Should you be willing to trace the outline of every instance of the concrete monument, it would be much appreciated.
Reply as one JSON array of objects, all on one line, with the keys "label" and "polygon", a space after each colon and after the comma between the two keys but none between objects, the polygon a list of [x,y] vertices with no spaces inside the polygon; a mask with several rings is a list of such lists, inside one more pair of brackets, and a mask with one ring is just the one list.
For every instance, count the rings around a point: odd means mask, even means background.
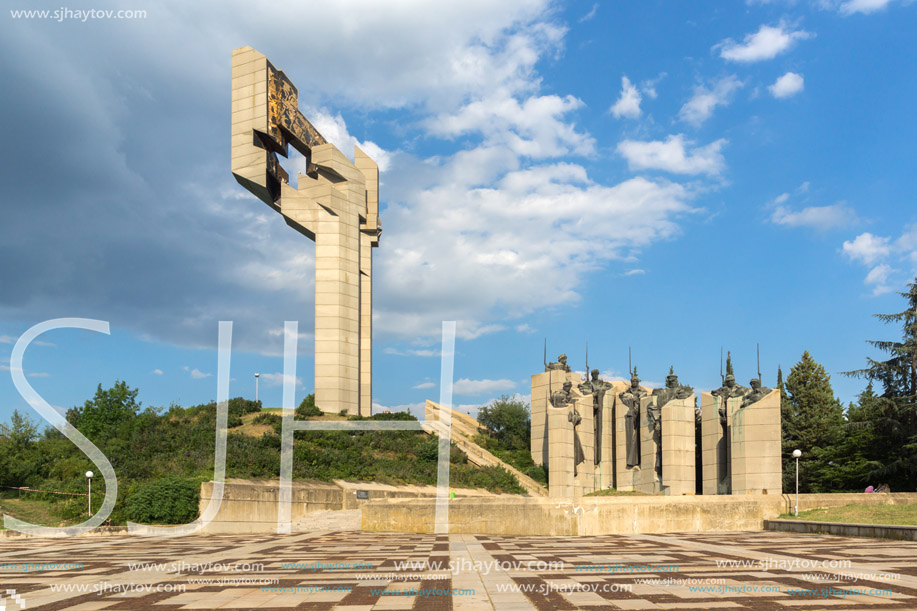
[{"label": "concrete monument", "polygon": [[[680,384],[677,376],[670,370],[665,387],[651,392],[641,386],[635,369],[630,383],[601,381],[597,370],[591,371],[591,380],[580,381],[577,375],[549,365],[544,373],[532,375],[532,461],[549,467],[549,492],[552,497],[572,497],[607,488],[669,496],[696,495],[699,476],[702,480],[702,494],[778,494],[780,490],[780,424],[779,393],[761,387],[758,377],[752,381],[750,390],[735,384],[734,375],[725,376],[722,388],[702,394],[699,410],[692,387]],[[701,434],[699,444],[695,433],[699,425]],[[694,467],[701,460],[700,474]]]},{"label": "concrete monument", "polygon": [[[232,68],[231,172],[238,182],[283,217],[286,223],[315,242],[315,405],[326,412],[371,415],[372,391],[372,247],[378,247],[380,232],[377,164],[357,147],[353,162],[326,140],[298,109],[298,91],[286,75],[250,46],[233,51]],[[289,176],[279,163],[278,155],[286,157],[290,145],[305,157],[305,174],[298,174],[295,188],[289,184]]]}]

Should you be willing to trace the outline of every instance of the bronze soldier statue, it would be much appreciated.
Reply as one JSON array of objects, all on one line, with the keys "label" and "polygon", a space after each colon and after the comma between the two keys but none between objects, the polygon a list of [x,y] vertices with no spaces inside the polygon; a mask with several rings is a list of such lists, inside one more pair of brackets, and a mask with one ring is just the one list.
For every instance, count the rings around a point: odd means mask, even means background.
[{"label": "bronze soldier statue", "polygon": [[619,398],[628,409],[625,418],[626,465],[629,469],[640,465],[640,407],[641,399],[649,393],[640,387],[640,381],[635,372],[631,379],[631,387],[619,394]]},{"label": "bronze soldier statue", "polygon": [[657,396],[656,407],[660,408],[673,399],[687,399],[693,392],[693,387],[678,384],[678,376],[671,372],[666,379],[666,388],[653,390],[653,396]]},{"label": "bronze soldier statue", "polygon": [[750,390],[736,384],[734,375],[728,374],[725,378],[722,387],[711,392],[712,396],[720,397],[721,401],[718,410],[722,436],[717,445],[718,494],[729,494],[731,488],[730,481],[731,477],[729,465],[730,461],[730,438],[727,419],[727,403],[729,399],[744,397]]},{"label": "bronze soldier statue", "polygon": [[723,386],[718,389],[711,391],[711,394],[715,396],[720,396],[727,400],[729,398],[742,397],[750,390],[735,383],[735,377],[731,374],[727,374],[724,380]]},{"label": "bronze soldier statue", "polygon": [[568,373],[571,372],[571,368],[567,363],[567,358],[566,354],[560,354],[558,357],[558,361],[554,362],[547,363],[545,367],[545,371],[556,370],[564,371]]},{"label": "bronze soldier statue", "polygon": [[592,380],[580,384],[578,388],[583,395],[593,395],[594,431],[594,440],[595,457],[594,461],[596,465],[600,464],[601,458],[602,434],[602,408],[604,401],[605,392],[612,387],[611,383],[604,381],[600,379],[598,368],[591,371]]},{"label": "bronze soldier statue", "polygon": [[577,466],[585,461],[585,456],[582,444],[577,431],[577,427],[583,419],[574,406],[568,415],[568,421],[572,423],[574,434],[574,478],[578,473]]},{"label": "bronze soldier statue", "polygon": [[743,408],[758,401],[771,392],[771,389],[761,385],[760,379],[756,378],[752,378],[750,381],[751,390],[745,395],[741,407]]},{"label": "bronze soldier statue", "polygon": [[662,407],[672,400],[688,398],[693,392],[693,387],[678,384],[678,376],[671,372],[666,379],[666,388],[653,390],[653,396],[657,398],[655,404],[647,408],[648,421],[653,430],[653,436],[656,447],[656,463],[655,470],[661,481],[662,478]]},{"label": "bronze soldier statue", "polygon": [[572,392],[572,382],[568,381],[563,384],[563,389],[554,392],[551,397],[551,406],[559,408],[565,407],[573,401]]},{"label": "bronze soldier statue", "polygon": [[725,431],[727,418],[726,414],[727,400],[731,398],[740,398],[745,396],[749,392],[749,389],[736,384],[734,375],[730,374],[725,377],[723,385],[721,388],[711,391],[711,395],[720,397],[722,400],[718,411],[721,425]]}]

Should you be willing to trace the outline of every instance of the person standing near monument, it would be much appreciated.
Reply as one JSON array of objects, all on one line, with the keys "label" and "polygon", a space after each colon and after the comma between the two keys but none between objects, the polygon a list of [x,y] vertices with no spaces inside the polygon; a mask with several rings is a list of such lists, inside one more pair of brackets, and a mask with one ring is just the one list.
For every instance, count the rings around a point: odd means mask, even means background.
[{"label": "person standing near monument", "polygon": [[640,381],[634,368],[630,387],[625,391],[619,394],[619,398],[628,408],[625,418],[626,466],[632,468],[640,465],[640,409],[641,399],[647,396],[648,392],[640,387]]}]

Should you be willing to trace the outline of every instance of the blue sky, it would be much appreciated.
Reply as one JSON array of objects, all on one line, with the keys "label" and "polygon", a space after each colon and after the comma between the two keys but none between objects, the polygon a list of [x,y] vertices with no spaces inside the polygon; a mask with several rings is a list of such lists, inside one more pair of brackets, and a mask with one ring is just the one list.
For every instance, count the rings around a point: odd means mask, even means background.
[{"label": "blue sky", "polygon": [[[682,381],[704,391],[719,386],[719,348],[731,350],[740,383],[755,375],[755,345],[759,343],[765,385],[774,385],[778,363],[786,373],[806,349],[831,373],[836,393],[846,403],[864,386],[837,373],[860,367],[872,352],[864,340],[898,337],[870,315],[904,307],[896,293],[917,274],[916,180],[913,163],[917,6],[898,0],[755,1],[746,3],[485,1],[273,3],[160,3],[130,7],[99,3],[93,8],[146,10],[140,19],[0,19],[4,126],[0,239],[0,422],[16,408],[30,411],[9,378],[11,346],[27,328],[51,318],[82,317],[110,321],[111,336],[69,329],[47,333],[24,356],[27,379],[50,404],[64,411],[120,378],[139,389],[144,406],[192,405],[215,397],[217,321],[234,321],[231,396],[253,396],[257,370],[265,405],[280,405],[283,322],[298,319],[302,336],[297,400],[312,389],[313,245],[235,183],[229,171],[229,93],[231,50],[248,44],[266,55],[299,86],[301,107],[323,134],[349,155],[358,143],[381,164],[382,242],[375,254],[374,402],[378,409],[413,408],[438,397],[440,322],[457,320],[454,403],[470,411],[502,394],[529,395],[529,375],[540,371],[544,339],[552,358],[562,350],[580,371],[589,343],[589,364],[613,378],[626,376],[628,346],[644,380],[659,384],[672,364]],[[25,9],[61,8],[30,1]]]}]

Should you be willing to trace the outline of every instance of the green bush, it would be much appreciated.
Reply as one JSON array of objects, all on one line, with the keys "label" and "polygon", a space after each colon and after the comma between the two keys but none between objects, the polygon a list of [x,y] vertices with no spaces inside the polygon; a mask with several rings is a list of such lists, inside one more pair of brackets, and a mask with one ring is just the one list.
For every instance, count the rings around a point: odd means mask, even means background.
[{"label": "green bush", "polygon": [[281,417],[275,414],[264,412],[258,414],[252,421],[253,424],[263,424],[274,425],[281,421]]},{"label": "green bush", "polygon": [[296,410],[295,413],[297,417],[302,418],[317,417],[322,415],[324,413],[315,405],[314,398],[314,394],[310,394],[305,397]]},{"label": "green bush", "polygon": [[417,455],[418,459],[431,462],[436,462],[438,459],[439,451],[438,447],[439,443],[438,437],[432,437],[419,445],[418,444]]},{"label": "green bush", "polygon": [[547,486],[548,482],[547,475],[547,469],[543,466],[533,465],[522,471],[523,473],[543,485]]},{"label": "green bush", "polygon": [[141,483],[127,500],[127,515],[129,520],[140,523],[151,524],[183,524],[196,520],[200,497],[200,483],[194,480],[170,476],[160,479]]},{"label": "green bush", "polygon": [[228,404],[228,414],[242,417],[240,416],[250,413],[261,412],[261,402],[248,400],[240,397],[229,399]]}]

